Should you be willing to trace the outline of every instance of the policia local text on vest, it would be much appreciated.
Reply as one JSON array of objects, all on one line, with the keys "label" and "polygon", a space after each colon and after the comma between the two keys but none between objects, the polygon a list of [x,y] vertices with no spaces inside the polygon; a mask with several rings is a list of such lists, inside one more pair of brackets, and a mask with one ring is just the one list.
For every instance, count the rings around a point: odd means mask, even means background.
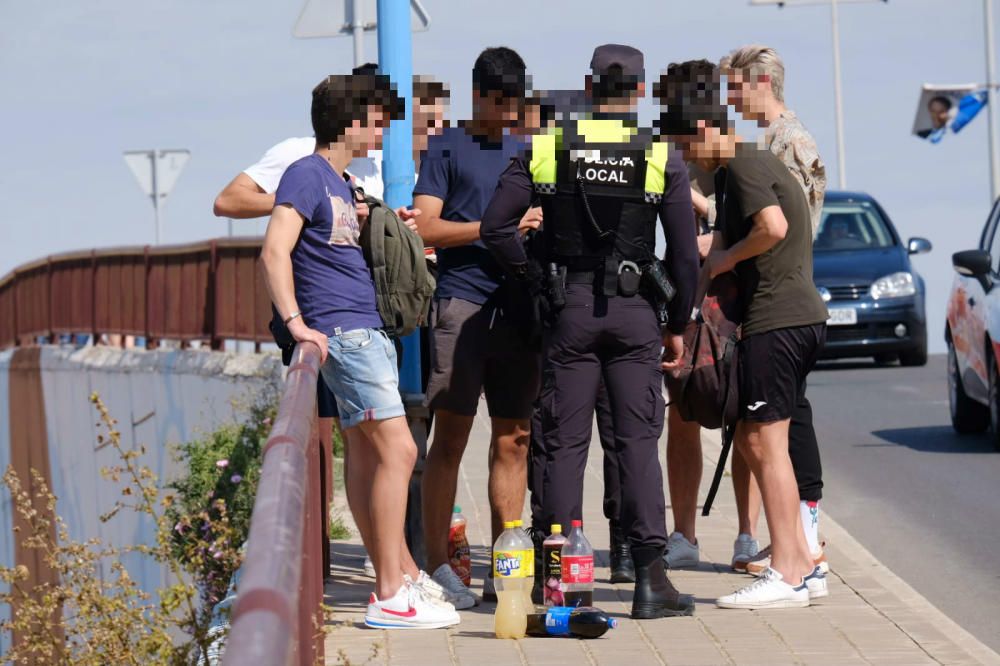
[{"label": "policia local text on vest", "polygon": [[[595,50],[587,83],[594,112],[532,137],[530,155],[511,162],[482,220],[481,238],[505,269],[535,292],[543,270],[529,259],[517,228],[521,216],[535,200],[543,207],[543,225],[534,241],[549,281],[548,298],[551,311],[543,342],[542,439],[545,450],[542,501],[546,524],[582,518],[582,489],[598,383],[603,375],[611,403],[622,490],[621,525],[629,541],[636,568],[636,586],[631,616],[638,619],[691,614],[694,604],[668,582],[661,558],[666,539],[662,473],[657,457],[657,443],[663,428],[661,350],[664,340],[656,310],[665,312],[667,335],[681,335],[690,316],[699,269],[689,182],[684,164],[668,148],[637,128],[635,113],[638,97],[644,92],[642,54],[628,46],[606,45]],[[655,223],[659,215],[667,240],[666,266],[655,257]]]}]

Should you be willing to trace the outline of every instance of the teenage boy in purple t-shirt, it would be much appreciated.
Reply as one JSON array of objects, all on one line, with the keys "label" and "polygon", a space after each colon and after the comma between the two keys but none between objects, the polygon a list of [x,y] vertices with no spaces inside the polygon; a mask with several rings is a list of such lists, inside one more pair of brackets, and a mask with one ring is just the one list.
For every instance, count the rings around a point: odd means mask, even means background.
[{"label": "teenage boy in purple t-shirt", "polygon": [[381,328],[372,278],[359,244],[360,228],[352,191],[343,174],[351,160],[381,147],[383,128],[403,113],[403,103],[383,76],[367,75],[329,76],[312,91],[312,122],[316,140],[316,152],[293,163],[281,177],[261,257],[271,299],[292,336],[300,343],[311,342],[319,347],[323,360],[321,372],[336,401],[350,452],[346,473],[351,483],[368,490],[353,495],[350,507],[376,571],[375,589],[366,611],[365,624],[380,628],[441,628],[459,623],[453,606],[428,599],[419,583],[422,571],[402,571],[407,562],[403,532],[409,480],[417,454],[399,394],[395,346]]}]

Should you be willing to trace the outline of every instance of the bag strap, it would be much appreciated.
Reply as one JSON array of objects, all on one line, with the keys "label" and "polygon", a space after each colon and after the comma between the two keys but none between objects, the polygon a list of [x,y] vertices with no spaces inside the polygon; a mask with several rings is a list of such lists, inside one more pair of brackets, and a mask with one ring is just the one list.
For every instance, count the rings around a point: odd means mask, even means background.
[{"label": "bag strap", "polygon": [[726,339],[723,362],[729,362],[727,382],[723,411],[723,423],[722,430],[723,436],[722,447],[710,488],[702,509],[702,516],[708,516],[721,483],[729,453],[732,446],[735,434],[736,423],[726,424],[725,418],[729,408],[732,392],[729,387],[734,380],[737,365],[733,360],[739,333],[738,329]]}]

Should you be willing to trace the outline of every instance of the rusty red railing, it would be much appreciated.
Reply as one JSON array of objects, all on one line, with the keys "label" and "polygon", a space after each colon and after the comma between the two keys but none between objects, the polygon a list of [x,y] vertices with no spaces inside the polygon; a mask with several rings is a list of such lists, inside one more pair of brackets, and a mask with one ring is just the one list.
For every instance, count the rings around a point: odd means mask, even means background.
[{"label": "rusty red railing", "polygon": [[276,420],[264,451],[263,464],[252,516],[243,569],[223,661],[224,665],[266,664],[281,665],[289,664],[312,665],[323,650],[321,602],[323,598],[325,513],[321,508],[329,505],[329,485],[325,483],[323,469],[329,469],[327,453],[320,444],[316,427],[316,385],[320,362],[319,349],[310,342],[296,348],[288,373]]},{"label": "rusty red railing", "polygon": [[[161,339],[209,342],[216,350],[227,339],[269,342],[270,302],[258,267],[261,238],[228,238],[181,246],[120,248],[61,254],[20,266],[0,279],[0,348],[35,344],[40,338],[51,340],[61,334],[111,334],[143,336],[152,347]],[[321,606],[325,574],[329,570],[328,511],[332,485],[331,450],[320,440],[316,416],[316,386],[321,356],[317,346],[308,344],[296,348],[273,429],[265,448],[241,578],[224,664],[312,665],[323,653]]]},{"label": "rusty red railing", "polygon": [[153,247],[147,246],[85,251],[56,255],[18,267],[0,279],[0,348],[33,343],[39,336],[51,339],[61,334],[118,334],[144,336],[151,347],[160,339],[208,341],[213,348],[221,348],[224,339],[264,342],[272,340],[267,325],[270,318],[270,302],[258,266],[261,243],[260,238],[224,238],[186,245]]}]

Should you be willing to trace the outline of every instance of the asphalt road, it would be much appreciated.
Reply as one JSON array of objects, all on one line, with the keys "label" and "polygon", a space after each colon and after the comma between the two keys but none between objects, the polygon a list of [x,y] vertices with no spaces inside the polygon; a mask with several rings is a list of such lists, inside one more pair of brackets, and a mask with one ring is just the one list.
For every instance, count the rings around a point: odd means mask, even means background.
[{"label": "asphalt road", "polygon": [[959,436],[951,428],[948,409],[945,356],[932,356],[925,368],[876,367],[869,362],[841,362],[823,365],[810,375],[808,395],[814,407],[814,417],[823,460],[825,488],[822,507],[888,567],[979,639],[1000,653],[1000,452],[996,451],[989,435]]}]

